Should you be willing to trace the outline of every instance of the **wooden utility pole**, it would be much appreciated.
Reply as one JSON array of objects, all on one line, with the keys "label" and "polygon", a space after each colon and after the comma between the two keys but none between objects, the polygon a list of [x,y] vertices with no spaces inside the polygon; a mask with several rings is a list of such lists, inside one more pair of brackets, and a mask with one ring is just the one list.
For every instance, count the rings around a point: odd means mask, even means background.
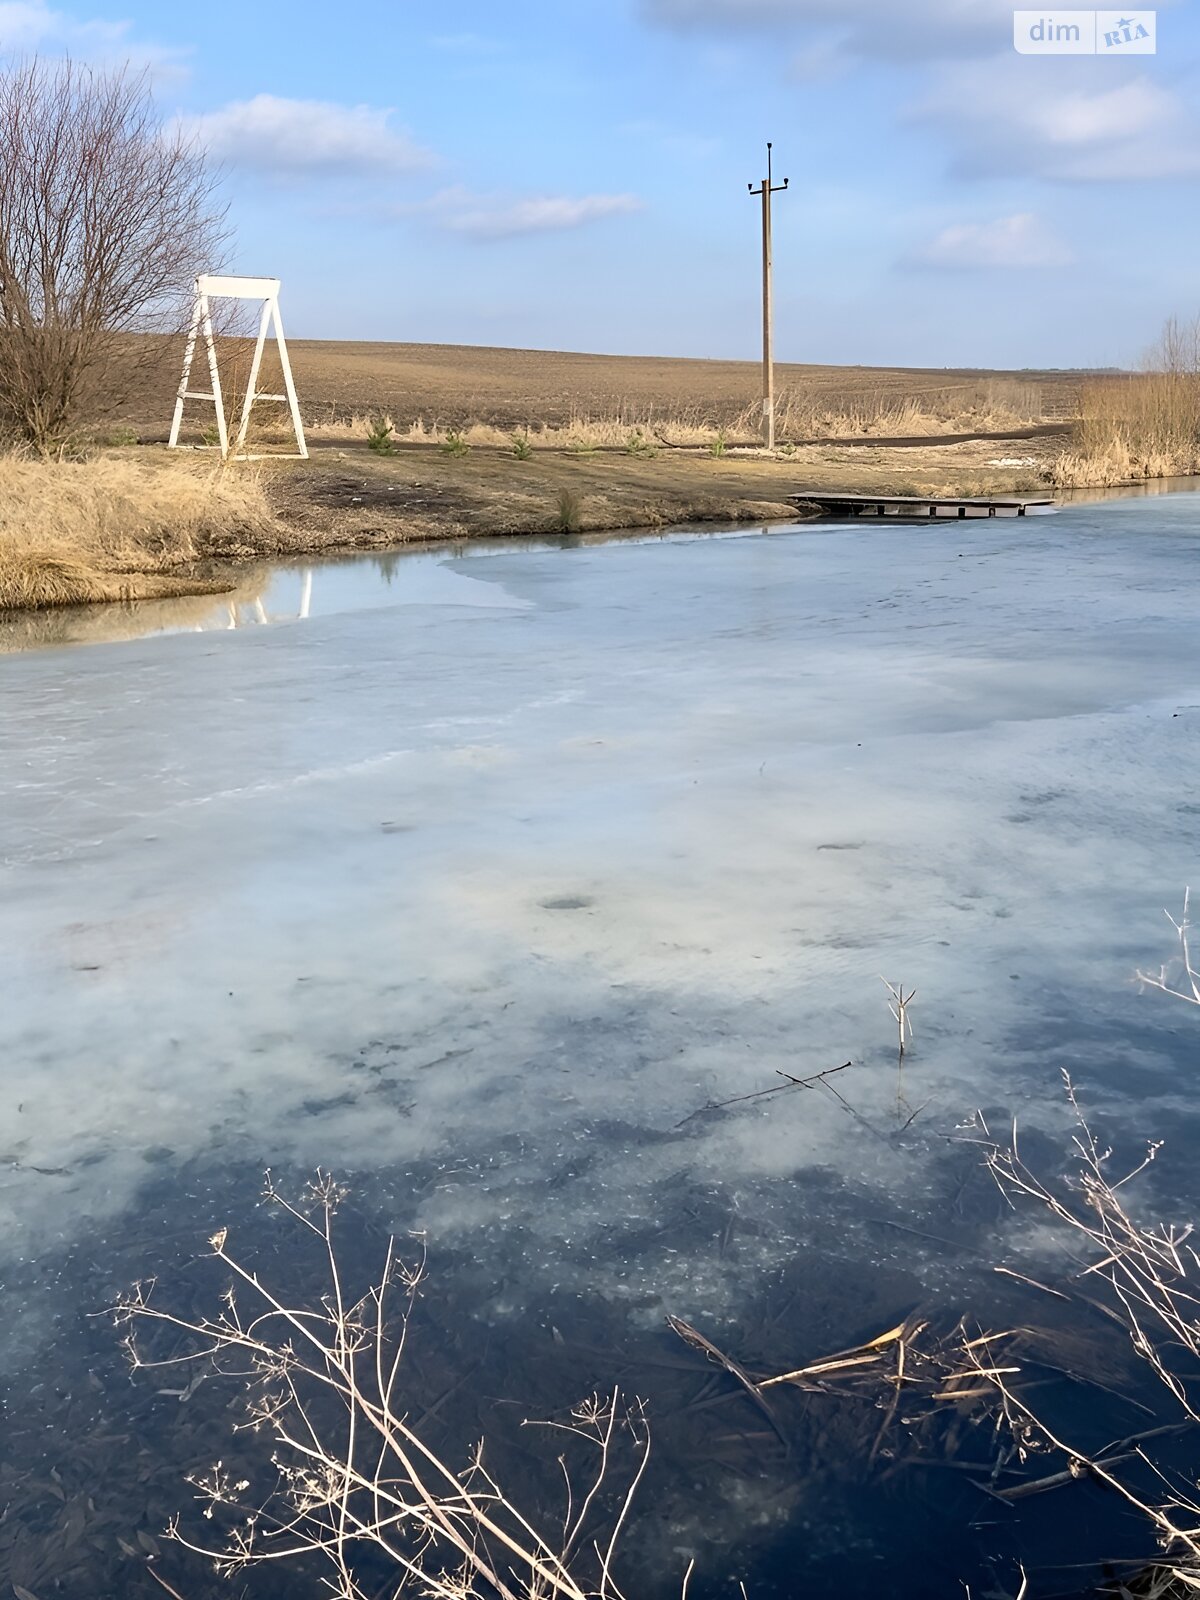
[{"label": "wooden utility pole", "polygon": [[766,449],[773,450],[775,445],[773,334],[773,280],[771,195],[788,189],[789,180],[785,178],[781,185],[772,185],[772,142],[767,142],[767,175],[758,189],[748,184],[749,193],[762,197],[763,332],[763,436]]}]

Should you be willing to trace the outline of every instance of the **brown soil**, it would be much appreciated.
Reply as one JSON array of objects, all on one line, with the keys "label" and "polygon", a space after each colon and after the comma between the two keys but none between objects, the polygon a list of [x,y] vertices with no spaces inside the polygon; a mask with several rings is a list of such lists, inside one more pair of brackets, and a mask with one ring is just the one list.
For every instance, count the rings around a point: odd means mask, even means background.
[{"label": "brown soil", "polygon": [[[576,419],[670,420],[686,416],[729,427],[756,403],[761,383],[758,362],[606,355],[462,346],[295,340],[289,346],[305,422],[316,424],[386,411],[402,429],[421,418],[429,427],[456,428],[475,422],[510,429],[564,426]],[[1027,421],[1066,421],[1075,414],[1083,373],[844,367],[780,363],[775,372],[782,410],[790,398],[804,397],[796,416],[811,408],[846,415],[914,403],[952,422],[956,415],[971,416],[1020,395],[1032,400],[1037,414]],[[164,438],[170,420],[182,349],[181,340],[162,340],[162,361],[123,419],[147,439]],[[230,340],[222,347],[222,368],[232,391],[250,348],[245,341]],[[274,390],[278,378],[268,361],[261,386]]]},{"label": "brown soil", "polygon": [[[1010,448],[994,440],[913,446],[805,446],[786,459],[735,452],[718,459],[699,451],[666,451],[647,457],[607,451],[586,455],[538,450],[526,461],[498,449],[475,448],[458,458],[434,446],[400,446],[392,456],[377,457],[363,447],[317,447],[308,463],[280,463],[267,480],[267,491],[280,516],[279,551],[380,547],[414,541],[565,531],[594,531],[716,521],[764,521],[797,516],[789,497],[810,489],[910,493],[963,493],[1020,492],[1038,487],[1041,467],[1058,448],[1058,437],[1042,436]],[[256,538],[252,547],[209,548],[208,555],[245,559],[275,553]],[[988,463],[1006,455],[1037,458],[1038,467],[996,468]]]},{"label": "brown soil", "polygon": [[[307,409],[317,415],[326,406],[336,415],[386,408],[400,423],[418,415],[453,426],[476,420],[502,426],[563,425],[574,417],[658,412],[671,417],[697,407],[718,422],[731,422],[759,394],[760,368],[756,362],[711,361],[423,345],[345,344],[302,340],[295,348],[296,377]],[[965,371],[856,368],[779,364],[776,374],[778,390],[802,389],[820,394],[834,405],[866,395],[882,394],[897,401],[922,396],[973,392],[982,381],[1001,376],[1036,384],[1044,399],[1044,414],[1068,416],[1075,407],[1076,380],[1063,374],[994,374]]]}]

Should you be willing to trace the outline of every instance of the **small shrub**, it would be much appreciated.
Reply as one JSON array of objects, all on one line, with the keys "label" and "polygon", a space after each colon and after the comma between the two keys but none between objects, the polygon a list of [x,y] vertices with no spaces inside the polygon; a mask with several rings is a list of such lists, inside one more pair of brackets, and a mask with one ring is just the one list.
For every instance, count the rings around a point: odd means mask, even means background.
[{"label": "small shrub", "polygon": [[372,452],[382,455],[390,455],[395,453],[394,432],[394,424],[390,416],[378,415],[368,419],[367,446]]},{"label": "small shrub", "polygon": [[565,533],[578,533],[581,527],[581,497],[572,489],[564,487],[557,492],[554,530]]},{"label": "small shrub", "polygon": [[642,428],[637,428],[627,436],[625,447],[625,451],[628,455],[638,457],[653,457],[658,453],[655,446],[646,436]]},{"label": "small shrub", "polygon": [[796,451],[796,445],[790,441],[777,445],[777,453],[788,459],[794,458]]},{"label": "small shrub", "polygon": [[136,430],[126,426],[119,426],[97,437],[95,442],[102,447],[113,448],[136,446],[139,442],[139,436]]},{"label": "small shrub", "polygon": [[211,448],[220,446],[220,431],[216,424],[211,424],[203,430],[201,437],[204,445]]},{"label": "small shrub", "polygon": [[463,457],[469,453],[470,447],[463,436],[461,432],[453,431],[447,434],[441,445],[442,452],[453,457]]},{"label": "small shrub", "polygon": [[714,458],[720,458],[725,456],[727,448],[727,437],[723,429],[718,431],[716,438],[711,442],[709,447],[710,455]]},{"label": "small shrub", "polygon": [[513,434],[512,453],[518,460],[527,460],[531,458],[533,451],[528,432]]}]

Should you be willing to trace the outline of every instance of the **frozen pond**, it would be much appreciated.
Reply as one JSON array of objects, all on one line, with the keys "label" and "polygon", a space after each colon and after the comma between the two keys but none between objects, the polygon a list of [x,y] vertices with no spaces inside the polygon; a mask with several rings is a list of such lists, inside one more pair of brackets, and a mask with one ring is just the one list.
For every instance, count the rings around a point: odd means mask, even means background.
[{"label": "frozen pond", "polygon": [[[1200,496],[1077,505],[1047,518],[950,526],[847,526],[349,561],[275,575],[256,595],[158,608],[148,626],[186,630],[121,641],[118,621],[82,630],[105,644],[25,650],[0,661],[3,700],[0,1123],[0,1273],[7,1285],[0,1360],[16,1396],[31,1393],[30,1370],[65,1392],[108,1355],[109,1326],[85,1321],[128,1278],[183,1271],[212,1225],[244,1221],[262,1168],[349,1172],[362,1211],[383,1227],[426,1234],[432,1267],[471,1325],[537,1355],[590,1326],[589,1347],[650,1346],[677,1360],[662,1320],[673,1312],[743,1350],[749,1313],[781,1317],[799,1360],[867,1338],[919,1302],[955,1304],[992,1289],[994,1209],[955,1128],[978,1107],[1061,1140],[1063,1067],[1131,1138],[1164,1133],[1179,1196],[1200,1143],[1193,1015],[1129,981],[1172,954],[1165,918],[1200,864]],[[711,1481],[691,1509],[665,1496],[664,1595],[696,1547],[718,1593],[735,1568],[702,1549],[704,1530],[751,1523],[833,1565],[842,1595],[874,1594],[903,1537],[837,1523],[852,1497],[796,1490],[747,1519],[745,1475]],[[704,1107],[851,1060],[838,1092],[804,1091],[693,1116]],[[883,978],[918,989],[901,1096]],[[104,1427],[117,1436],[129,1387],[104,1392]],[[100,1593],[67,1563],[57,1594]],[[928,1587],[888,1588],[896,1595],[955,1593],[949,1569]],[[101,1426],[48,1410],[39,1427]]]}]

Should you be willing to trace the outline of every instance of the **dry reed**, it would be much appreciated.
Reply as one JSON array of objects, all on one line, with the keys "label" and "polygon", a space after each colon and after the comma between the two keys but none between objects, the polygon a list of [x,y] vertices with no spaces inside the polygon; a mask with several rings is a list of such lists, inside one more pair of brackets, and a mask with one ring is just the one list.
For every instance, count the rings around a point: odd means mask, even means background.
[{"label": "dry reed", "polygon": [[1084,385],[1080,393],[1080,411],[1071,448],[1051,468],[1052,481],[1062,486],[1088,487],[1195,473],[1200,467],[1200,319],[1187,325],[1170,318],[1154,348],[1147,355],[1143,373],[1108,377]]},{"label": "dry reed", "polygon": [[115,454],[78,462],[48,462],[0,455],[0,608],[34,607],[200,591],[228,585],[206,584],[180,574],[194,561],[240,539],[261,535],[275,524],[261,478],[241,467],[229,470],[185,458],[164,458]]},{"label": "dry reed", "polygon": [[[646,1468],[650,1444],[643,1405],[623,1406],[618,1393],[592,1398],[549,1426],[589,1459],[581,1477],[560,1457],[566,1480],[565,1512],[553,1518],[509,1498],[478,1444],[460,1467],[432,1448],[411,1419],[419,1409],[404,1366],[411,1312],[424,1276],[423,1254],[405,1264],[389,1240],[382,1275],[361,1294],[352,1289],[339,1262],[333,1220],[345,1192],[322,1173],[299,1206],[283,1198],[269,1180],[265,1197],[308,1236],[323,1267],[321,1292],[302,1305],[283,1297],[231,1249],[225,1228],[210,1239],[212,1254],[231,1278],[216,1314],[180,1315],[153,1303],[150,1286],[138,1286],[116,1309],[136,1369],[190,1369],[189,1394],[205,1372],[231,1378],[247,1389],[243,1431],[266,1435],[264,1461],[235,1469],[221,1463],[190,1478],[208,1526],[203,1540],[174,1519],[166,1536],[232,1575],[258,1563],[317,1557],[326,1562],[326,1587],[341,1600],[363,1600],[378,1592],[380,1558],[394,1575],[395,1592],[410,1587],[444,1600],[620,1600],[616,1555]],[[1042,1181],[1025,1163],[1015,1131],[1008,1147],[993,1142],[982,1119],[987,1164],[1010,1204],[1033,1200],[1086,1247],[1058,1288],[1013,1271],[1016,1280],[1102,1317],[1107,1338],[1127,1341],[1171,1397],[1177,1417],[1087,1452],[1042,1414],[1034,1398],[1051,1372],[1086,1385],[1058,1335],[1026,1324],[990,1333],[961,1322],[943,1334],[918,1314],[862,1343],[763,1374],[741,1363],[680,1317],[666,1320],[686,1344],[720,1367],[788,1444],[788,1397],[859,1397],[880,1412],[862,1443],[865,1464],[888,1472],[936,1451],[968,1473],[993,1500],[1012,1504],[1089,1479],[1143,1518],[1163,1550],[1139,1591],[1164,1597],[1200,1589],[1200,1507],[1155,1448],[1200,1423],[1200,1256],[1189,1242],[1190,1229],[1141,1222],[1126,1198],[1128,1186],[1159,1152],[1154,1143],[1134,1168],[1115,1177],[1068,1084],[1080,1171],[1064,1185]],[[962,1427],[991,1460],[961,1461]],[[1016,1594],[1027,1594],[1027,1575],[1018,1567]]]},{"label": "dry reed", "polygon": [[[221,1463],[191,1478],[210,1528],[203,1543],[173,1521],[166,1536],[231,1573],[262,1563],[317,1557],[325,1562],[325,1587],[340,1600],[365,1600],[379,1592],[378,1564],[392,1573],[392,1593],[409,1587],[444,1600],[622,1600],[615,1572],[618,1546],[649,1459],[650,1440],[642,1404],[624,1405],[618,1392],[589,1398],[562,1420],[543,1424],[563,1438],[564,1510],[552,1517],[517,1507],[490,1471],[481,1441],[459,1467],[438,1454],[417,1431],[404,1361],[414,1301],[424,1277],[423,1251],[406,1264],[390,1239],[379,1281],[355,1295],[338,1258],[333,1219],[346,1192],[322,1172],[298,1205],[284,1198],[268,1179],[265,1197],[313,1244],[325,1285],[309,1305],[289,1304],[231,1251],[225,1228],[210,1238],[211,1251],[232,1280],[215,1315],[181,1316],[153,1305],[149,1286],[138,1286],[116,1309],[135,1369],[191,1367],[235,1378],[248,1388],[244,1430],[266,1436],[271,1448],[241,1476]],[[585,1457],[583,1469],[573,1471],[567,1455]]]},{"label": "dry reed", "polygon": [[[849,437],[935,437],[945,433],[998,432],[1037,423],[1044,415],[1044,401],[1038,385],[1000,378],[932,386],[907,395],[881,389],[871,391],[792,387],[782,389],[777,399],[777,431],[782,442]],[[681,403],[665,408],[621,400],[601,414],[572,409],[568,421],[553,423],[534,417],[526,420],[521,430],[533,449],[626,451],[631,436],[640,433],[651,443],[669,449],[710,450],[713,446],[759,448],[761,405],[757,400],[740,406]],[[444,422],[419,415],[396,427],[396,440],[413,444],[441,444],[452,432],[469,445],[512,450],[512,428],[478,420]],[[306,431],[314,440],[366,442],[372,417],[352,411],[339,413],[335,405],[327,417],[306,420]]]},{"label": "dry reed", "polygon": [[[990,1149],[987,1165],[1010,1204],[1031,1200],[1050,1214],[1087,1253],[1067,1287],[1086,1279],[1083,1297],[1127,1336],[1132,1350],[1170,1395],[1177,1408],[1177,1423],[1148,1429],[1136,1438],[1118,1441],[1100,1454],[1085,1452],[1051,1426],[997,1374],[989,1377],[1001,1399],[1012,1431],[1060,1454],[1065,1468],[1035,1486],[1048,1489],[1082,1476],[1103,1485],[1152,1524],[1164,1554],[1155,1571],[1184,1590],[1200,1590],[1200,1502],[1155,1457],[1150,1443],[1200,1423],[1200,1400],[1194,1371],[1200,1358],[1200,1255],[1189,1242],[1193,1227],[1142,1222],[1126,1199],[1125,1187],[1155,1159],[1162,1145],[1151,1141],[1139,1163],[1116,1177],[1109,1174],[1114,1151],[1099,1144],[1081,1109],[1071,1079],[1064,1073],[1067,1094],[1077,1122],[1073,1145],[1080,1166],[1066,1187],[1051,1186],[1025,1164],[1014,1126],[1011,1144]],[[1130,1464],[1147,1472],[1169,1498],[1158,1500],[1130,1482]],[[1053,1289],[1063,1299],[1073,1295]]]},{"label": "dry reed", "polygon": [[1200,377],[1177,374],[1142,374],[1099,380],[1082,387],[1079,416],[1071,448],[1058,457],[1051,467],[1051,481],[1062,487],[1088,487],[1191,474],[1200,469]]},{"label": "dry reed", "polygon": [[1143,986],[1150,987],[1192,1004],[1200,1005],[1200,974],[1194,966],[1190,946],[1191,925],[1189,921],[1190,887],[1185,889],[1181,918],[1177,921],[1169,911],[1163,910],[1176,935],[1178,948],[1174,960],[1160,966],[1158,973],[1153,974],[1137,969],[1136,978]]}]

